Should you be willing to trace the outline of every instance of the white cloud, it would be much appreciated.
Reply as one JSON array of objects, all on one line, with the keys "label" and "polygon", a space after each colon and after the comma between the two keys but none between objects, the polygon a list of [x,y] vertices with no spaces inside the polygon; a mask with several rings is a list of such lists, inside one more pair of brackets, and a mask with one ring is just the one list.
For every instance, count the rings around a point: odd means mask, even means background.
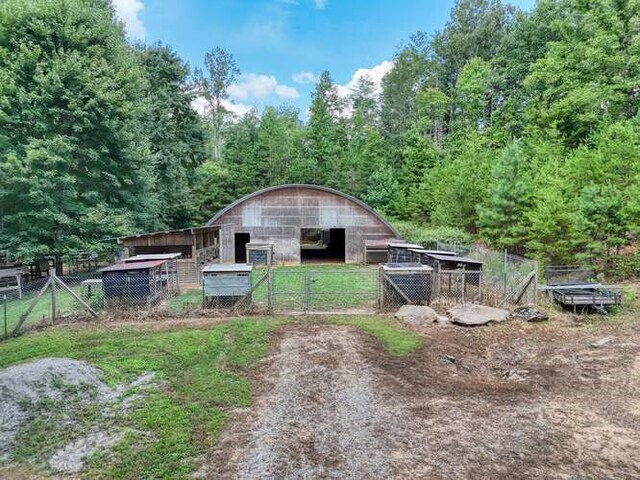
[{"label": "white cloud", "polygon": [[144,38],[146,35],[146,30],[139,16],[140,12],[145,8],[142,0],[112,0],[112,4],[118,19],[124,23],[127,33],[132,37],[140,39]]},{"label": "white cloud", "polygon": [[314,2],[316,9],[324,9],[324,8],[326,5],[327,0],[314,0]]},{"label": "white cloud", "polygon": [[367,74],[373,82],[378,94],[381,90],[381,83],[384,76],[387,73],[393,68],[393,61],[386,60],[371,68],[360,68],[356,70],[347,84],[341,85],[339,84],[335,86],[341,96],[346,97],[351,93],[352,88],[356,86],[359,79]]},{"label": "white cloud", "polygon": [[289,99],[297,99],[300,95],[298,91],[293,87],[281,84],[280,85],[274,76],[266,75],[262,75],[251,73],[240,75],[239,81],[229,86],[229,94],[233,99],[246,100],[250,98],[259,98],[274,94],[280,98]]},{"label": "white cloud", "polygon": [[301,84],[310,84],[318,82],[318,77],[314,73],[306,71],[295,73],[292,78],[294,82]]},{"label": "white cloud", "polygon": [[[255,107],[248,105],[240,103],[236,103],[226,99],[223,99],[221,102],[224,108],[233,113],[239,116],[242,116],[250,111]],[[210,110],[209,106],[205,99],[201,97],[197,97],[192,101],[191,106],[200,116],[207,116]]]}]

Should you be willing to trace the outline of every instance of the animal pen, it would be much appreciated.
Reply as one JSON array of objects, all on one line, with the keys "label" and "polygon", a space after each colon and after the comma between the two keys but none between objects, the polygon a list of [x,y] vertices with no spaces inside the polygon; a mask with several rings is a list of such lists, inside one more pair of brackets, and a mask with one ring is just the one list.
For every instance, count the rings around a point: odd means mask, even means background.
[{"label": "animal pen", "polygon": [[[250,293],[243,302],[236,303],[231,307],[235,312],[312,313],[332,312],[351,313],[369,313],[377,311],[389,311],[408,303],[423,303],[439,308],[447,308],[455,303],[468,302],[508,308],[514,306],[535,303],[537,284],[537,265],[534,261],[479,247],[464,247],[440,244],[436,248],[437,254],[474,260],[482,265],[481,277],[467,266],[453,274],[451,288],[438,288],[435,267],[421,264],[423,278],[430,277],[430,282],[413,293],[395,279],[393,267],[381,268],[377,265],[332,265],[276,266],[251,269],[243,280]],[[0,316],[5,309],[9,333],[49,324],[69,315],[87,315],[88,310],[81,301],[97,312],[113,305],[125,303],[127,307],[143,310],[165,311],[172,315],[184,314],[185,309],[202,309],[203,301],[202,283],[190,287],[180,283],[180,293],[175,297],[171,291],[173,266],[150,272],[142,283],[145,291],[140,301],[126,302],[114,299],[113,290],[122,289],[122,283],[110,278],[103,287],[101,273],[67,275],[57,279],[67,285],[73,294],[55,282],[56,288],[51,287],[49,276],[22,285],[21,294],[14,288],[1,294]],[[139,254],[142,256],[126,258],[115,270],[129,271],[151,261],[164,261],[143,256],[159,254]],[[481,296],[474,284],[474,277],[481,280]],[[398,292],[384,276],[385,271],[402,293]],[[178,256],[173,260],[177,266],[182,259]],[[40,298],[37,306],[32,308],[33,300]],[[154,298],[158,290],[163,291],[159,297]],[[124,274],[114,274],[122,279]],[[129,288],[134,286],[130,279]]]},{"label": "animal pen", "polygon": [[155,305],[161,300],[169,296],[172,292],[172,286],[177,284],[177,271],[170,271],[168,262],[164,260],[148,260],[135,262],[121,262],[101,269],[105,307],[109,308],[120,307],[129,307],[133,306],[150,308]]}]

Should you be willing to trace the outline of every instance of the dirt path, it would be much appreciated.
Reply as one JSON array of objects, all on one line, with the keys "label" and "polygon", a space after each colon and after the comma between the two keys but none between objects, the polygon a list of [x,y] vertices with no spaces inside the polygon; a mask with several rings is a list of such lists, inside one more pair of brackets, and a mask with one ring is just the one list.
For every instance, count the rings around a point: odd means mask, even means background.
[{"label": "dirt path", "polygon": [[[376,377],[381,374],[362,356],[364,338],[360,332],[344,327],[310,326],[288,329],[280,341],[279,351],[272,359],[266,375],[266,393],[258,400],[253,414],[235,424],[219,445],[227,460],[224,469],[228,474],[242,478],[387,478],[394,473],[394,454],[398,447],[397,439],[407,424],[407,413],[403,404],[384,387]],[[225,476],[217,468],[214,476]]]},{"label": "dirt path", "polygon": [[283,328],[275,340],[273,353],[255,374],[256,402],[251,408],[237,411],[202,473],[205,478],[456,478],[621,478],[640,479],[640,345],[619,331],[613,344],[600,350],[589,347],[594,338],[589,331],[551,327],[522,327],[515,325],[483,330],[449,329],[429,331],[425,350],[400,360],[384,354],[377,342],[354,328],[331,326],[294,325]]}]

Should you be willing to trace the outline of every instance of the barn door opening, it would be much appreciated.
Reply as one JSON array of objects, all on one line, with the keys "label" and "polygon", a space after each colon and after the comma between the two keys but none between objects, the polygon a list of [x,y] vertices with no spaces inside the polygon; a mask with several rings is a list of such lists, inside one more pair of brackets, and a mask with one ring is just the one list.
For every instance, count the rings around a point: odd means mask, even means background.
[{"label": "barn door opening", "polygon": [[301,263],[345,263],[345,239],[346,237],[344,228],[321,229],[322,228],[302,228],[301,233],[300,245],[301,251]]},{"label": "barn door opening", "polygon": [[250,242],[250,233],[235,233],[234,236],[235,260],[235,263],[246,263],[246,244]]}]

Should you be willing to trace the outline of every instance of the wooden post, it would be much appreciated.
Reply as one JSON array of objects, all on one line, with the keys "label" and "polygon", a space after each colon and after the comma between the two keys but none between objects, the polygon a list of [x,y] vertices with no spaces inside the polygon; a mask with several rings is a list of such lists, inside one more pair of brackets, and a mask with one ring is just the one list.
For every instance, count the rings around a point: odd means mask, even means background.
[{"label": "wooden post", "polygon": [[51,279],[51,322],[52,326],[55,322],[56,316],[56,297],[57,293],[56,284],[56,276],[55,269],[50,269],[49,272]]},{"label": "wooden post", "polygon": [[466,271],[463,267],[462,274],[462,303],[465,303],[466,289]]},{"label": "wooden post", "polygon": [[508,294],[507,293],[507,260],[508,258],[507,249],[504,249],[503,266],[504,286],[503,291],[504,289],[504,295]]}]

